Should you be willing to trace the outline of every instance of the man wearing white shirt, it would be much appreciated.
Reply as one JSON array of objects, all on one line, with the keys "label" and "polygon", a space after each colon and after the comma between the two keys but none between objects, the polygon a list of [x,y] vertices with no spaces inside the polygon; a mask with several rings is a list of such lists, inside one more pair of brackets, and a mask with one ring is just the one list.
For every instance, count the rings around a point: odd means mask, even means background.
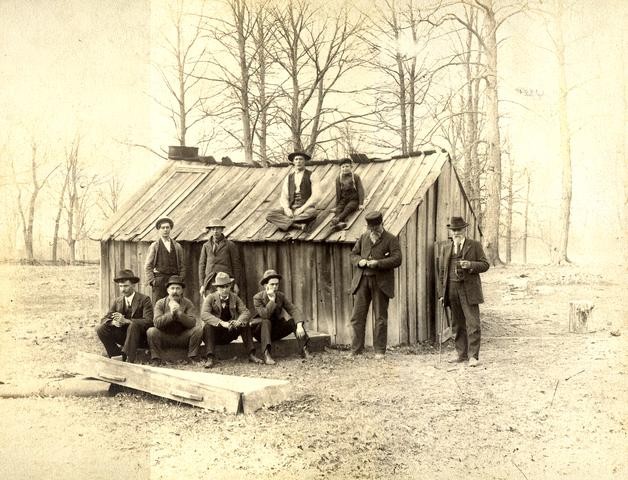
[{"label": "man wearing white shirt", "polygon": [[149,248],[145,265],[146,283],[152,287],[152,300],[154,305],[160,299],[167,296],[166,284],[170,276],[180,276],[185,278],[186,274],[186,264],[184,256],[183,249],[180,244],[170,237],[171,231],[174,225],[173,220],[167,217],[162,217],[156,221],[156,228],[159,233],[159,239],[153,242]]},{"label": "man wearing white shirt", "polygon": [[320,197],[320,189],[317,183],[312,180],[310,171],[305,168],[305,163],[312,158],[306,152],[294,152],[288,155],[288,159],[293,165],[293,170],[286,178],[283,183],[280,199],[281,208],[276,208],[269,211],[266,217],[267,221],[275,225],[282,231],[286,231],[294,227],[304,230],[310,222],[314,220],[318,214],[316,205]]},{"label": "man wearing white shirt", "polygon": [[123,360],[134,363],[138,346],[148,346],[146,332],[153,324],[153,308],[149,297],[135,291],[135,284],[139,283],[139,278],[135,276],[131,270],[121,270],[114,279],[120,290],[121,295],[115,299],[109,310],[102,320],[100,325],[96,329],[97,335],[105,347],[108,356],[112,357],[121,355]]}]

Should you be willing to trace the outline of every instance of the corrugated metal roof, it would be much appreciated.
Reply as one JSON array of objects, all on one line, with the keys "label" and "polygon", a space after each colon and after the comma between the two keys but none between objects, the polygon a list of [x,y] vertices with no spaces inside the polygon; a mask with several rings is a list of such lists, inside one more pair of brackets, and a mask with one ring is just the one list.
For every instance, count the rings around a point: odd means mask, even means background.
[{"label": "corrugated metal roof", "polygon": [[153,241],[158,237],[153,223],[158,217],[169,216],[174,220],[173,237],[181,241],[203,241],[207,238],[205,226],[209,218],[219,217],[227,224],[226,234],[233,240],[243,242],[270,242],[294,240],[340,242],[354,242],[364,230],[364,214],[371,210],[382,210],[387,231],[397,235],[421,202],[426,192],[436,179],[448,158],[446,153],[437,152],[430,154],[417,154],[407,157],[356,164],[355,171],[362,179],[366,192],[365,209],[349,218],[348,228],[325,237],[333,214],[331,210],[335,205],[335,180],[340,168],[337,163],[311,163],[306,167],[313,172],[313,179],[321,185],[323,210],[306,232],[297,231],[283,232],[265,220],[266,211],[277,206],[283,180],[291,172],[289,167],[258,168],[242,166],[208,165],[197,163],[174,161],[137,192],[108,224],[102,235],[102,240],[137,241]]}]

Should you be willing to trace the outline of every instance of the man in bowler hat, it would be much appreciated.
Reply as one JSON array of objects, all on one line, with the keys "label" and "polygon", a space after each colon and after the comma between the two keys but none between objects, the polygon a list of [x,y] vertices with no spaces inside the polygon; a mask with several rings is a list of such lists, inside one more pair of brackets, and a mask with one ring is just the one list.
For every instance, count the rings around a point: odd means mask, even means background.
[{"label": "man in bowler hat", "polygon": [[317,205],[320,195],[320,189],[316,181],[312,180],[312,172],[304,167],[311,158],[306,152],[294,152],[288,155],[289,162],[293,164],[293,170],[284,180],[280,197],[280,207],[271,209],[266,216],[267,221],[277,226],[280,230],[285,231],[295,227],[304,230],[318,215]]},{"label": "man in bowler hat", "polygon": [[449,306],[452,313],[452,327],[455,343],[456,355],[450,362],[463,362],[468,361],[470,368],[479,365],[479,355],[481,335],[479,304],[483,302],[483,293],[479,274],[489,270],[489,265],[480,242],[466,237],[466,229],[468,225],[462,217],[453,216],[447,226],[450,232],[451,240],[440,246],[438,260],[438,268],[439,280],[438,286],[439,298],[445,308]]},{"label": "man in bowler hat", "polygon": [[156,222],[156,228],[159,233],[159,239],[153,242],[149,247],[145,264],[146,283],[152,287],[152,300],[154,304],[160,299],[167,296],[167,289],[166,284],[169,278],[176,275],[185,278],[186,272],[186,262],[184,256],[183,249],[180,244],[170,237],[171,231],[174,225],[173,220],[168,217],[161,217]]},{"label": "man in bowler hat", "polygon": [[279,284],[282,276],[272,269],[265,271],[260,283],[265,289],[254,295],[253,300],[257,318],[254,320],[253,335],[261,344],[264,355],[264,363],[271,365],[276,363],[271,355],[272,342],[283,338],[294,332],[302,356],[307,360],[311,356],[308,347],[309,338],[304,327],[304,319],[301,310],[289,300],[283,292],[279,290]]},{"label": "man in bowler hat", "polygon": [[206,227],[209,234],[209,238],[202,246],[199,262],[199,277],[200,293],[202,298],[209,292],[214,292],[215,288],[212,283],[218,272],[223,272],[231,276],[234,280],[232,289],[236,295],[240,294],[238,285],[242,282],[242,265],[240,255],[237,246],[231,241],[224,236],[225,225],[220,218],[212,218]]},{"label": "man in bowler hat", "polygon": [[374,318],[374,330],[373,341],[376,359],[384,358],[387,342],[387,330],[388,308],[389,299],[394,298],[394,269],[400,266],[402,261],[402,256],[398,238],[384,229],[382,212],[372,211],[366,214],[367,231],[358,239],[351,252],[351,263],[355,268],[351,288],[354,298],[354,303],[351,320],[352,332],[352,356],[362,353],[364,349],[366,321],[370,303],[372,303]]},{"label": "man in bowler hat", "polygon": [[225,345],[230,343],[241,336],[249,361],[253,363],[262,363],[262,360],[255,356],[255,349],[249,321],[251,315],[245,304],[231,289],[234,279],[224,272],[217,272],[212,285],[217,291],[208,295],[204,300],[201,313],[201,318],[204,323],[203,339],[207,349],[207,358],[205,362],[205,368],[211,368],[215,362],[215,344]]},{"label": "man in bowler hat", "polygon": [[135,291],[135,285],[139,282],[139,278],[130,270],[126,269],[120,271],[114,279],[120,290],[121,295],[115,299],[106,315],[102,319],[100,324],[96,329],[97,334],[104,346],[109,357],[122,355],[122,360],[134,363],[138,346],[147,346],[146,330],[153,325],[153,307],[149,297]]},{"label": "man in bowler hat", "polygon": [[163,352],[166,347],[183,347],[187,348],[188,361],[199,361],[199,350],[203,333],[203,323],[197,317],[197,311],[192,301],[182,295],[186,284],[181,276],[171,276],[166,284],[168,296],[158,301],[155,306],[154,327],[148,328],[147,335],[151,356],[151,364],[158,366],[164,365]]}]

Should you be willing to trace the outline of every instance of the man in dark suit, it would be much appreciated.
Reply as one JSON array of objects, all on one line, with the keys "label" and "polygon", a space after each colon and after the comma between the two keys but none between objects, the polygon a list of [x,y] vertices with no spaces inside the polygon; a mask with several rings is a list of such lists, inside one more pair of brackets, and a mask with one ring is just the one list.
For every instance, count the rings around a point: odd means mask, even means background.
[{"label": "man in dark suit", "polygon": [[201,318],[204,323],[203,339],[207,349],[207,358],[205,362],[205,368],[211,368],[215,362],[215,344],[226,345],[241,336],[249,361],[255,363],[262,363],[262,360],[255,356],[255,348],[251,331],[250,321],[250,313],[243,302],[231,289],[234,279],[224,272],[217,272],[212,286],[217,290],[205,298],[201,313]]},{"label": "man in dark suit", "polygon": [[177,275],[185,279],[187,267],[182,246],[171,237],[171,231],[174,225],[173,220],[167,217],[161,217],[156,222],[156,228],[159,232],[159,239],[153,242],[148,249],[145,266],[146,283],[152,287],[152,300],[154,304],[159,300],[167,296],[167,282],[170,277]]},{"label": "man in dark suit", "polygon": [[204,244],[201,251],[199,263],[199,277],[200,293],[202,298],[209,292],[216,291],[212,283],[215,277],[218,272],[223,272],[234,278],[233,291],[237,296],[239,293],[239,286],[242,281],[242,266],[239,252],[237,246],[231,241],[226,238],[223,233],[225,226],[223,222],[218,218],[213,218],[206,227],[210,235],[208,240]]},{"label": "man in dark suit", "polygon": [[462,217],[452,217],[448,226],[451,236],[451,241],[447,242],[440,248],[438,269],[439,273],[439,297],[445,308],[449,306],[452,313],[452,327],[457,355],[451,362],[463,362],[468,360],[470,367],[478,366],[481,335],[479,304],[484,302],[480,274],[489,269],[489,265],[480,242],[466,238],[466,229],[468,225]]},{"label": "man in dark suit", "polygon": [[171,276],[166,284],[168,296],[158,301],[155,306],[154,326],[147,331],[147,335],[151,356],[151,364],[158,366],[164,365],[163,353],[164,347],[187,347],[188,361],[198,361],[200,345],[203,333],[203,323],[197,317],[197,311],[192,301],[183,296],[185,286],[183,278],[179,276]]},{"label": "man in dark suit", "polygon": [[270,269],[264,272],[260,284],[265,288],[253,297],[254,307],[258,318],[254,319],[253,335],[261,344],[264,355],[264,363],[271,365],[276,363],[272,357],[271,352],[272,342],[283,338],[291,333],[295,334],[302,356],[308,360],[311,356],[308,347],[309,338],[304,327],[304,319],[301,310],[289,300],[283,292],[279,291],[279,284],[282,277],[274,270]]},{"label": "man in dark suit", "polygon": [[351,289],[354,296],[354,305],[351,319],[352,333],[352,356],[362,353],[364,348],[366,319],[371,301],[373,305],[374,321],[374,335],[373,340],[376,359],[383,359],[386,350],[387,340],[387,324],[389,299],[394,297],[394,269],[401,265],[402,255],[397,237],[386,231],[383,226],[383,217],[381,212],[373,211],[366,214],[367,230],[357,241],[351,252],[351,264],[355,266]]},{"label": "man in dark suit", "polygon": [[114,279],[120,289],[121,295],[115,299],[106,315],[102,318],[101,323],[96,329],[97,334],[104,346],[109,357],[122,355],[122,361],[135,362],[137,349],[141,345],[147,346],[146,330],[153,325],[153,307],[149,297],[135,291],[135,284],[139,283],[139,278],[130,270],[121,270]]}]

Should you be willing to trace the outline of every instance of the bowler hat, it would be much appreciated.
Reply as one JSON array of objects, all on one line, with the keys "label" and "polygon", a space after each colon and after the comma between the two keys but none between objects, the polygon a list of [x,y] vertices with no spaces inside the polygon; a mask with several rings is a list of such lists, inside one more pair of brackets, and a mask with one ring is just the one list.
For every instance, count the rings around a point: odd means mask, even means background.
[{"label": "bowler hat", "polygon": [[281,279],[282,277],[281,275],[277,273],[274,269],[270,269],[265,271],[262,278],[260,282],[261,285],[265,285],[269,280],[275,278],[277,279]]},{"label": "bowler hat", "polygon": [[213,217],[208,223],[206,227],[207,229],[217,227],[225,228],[226,227],[224,223],[220,218],[216,217]]},{"label": "bowler hat", "polygon": [[372,212],[368,212],[365,216],[365,219],[367,223],[367,225],[371,226],[375,226],[379,225],[383,223],[383,216],[381,212],[379,211],[370,211]]},{"label": "bowler hat", "polygon": [[457,216],[453,216],[450,220],[450,223],[447,224],[447,227],[452,230],[457,230],[462,229],[468,226],[468,225],[462,217]]},{"label": "bowler hat", "polygon": [[227,273],[223,272],[218,272],[215,277],[213,282],[212,285],[217,287],[219,286],[223,286],[231,284],[234,280],[234,279],[230,277]]},{"label": "bowler hat", "polygon": [[183,276],[175,275],[174,276],[170,276],[166,285],[166,288],[173,284],[177,284],[181,286],[183,288],[185,288],[185,284]]},{"label": "bowler hat", "polygon": [[156,222],[156,229],[159,229],[162,223],[169,223],[171,228],[173,228],[174,223],[172,219],[166,216],[159,218]]},{"label": "bowler hat", "polygon": [[311,156],[305,152],[300,151],[296,151],[291,153],[288,155],[288,162],[293,163],[295,157],[300,156],[304,158],[306,162],[307,161],[311,160]]},{"label": "bowler hat", "polygon": [[128,269],[124,269],[119,271],[116,277],[114,277],[114,282],[116,283],[123,282],[127,280],[131,281],[131,283],[135,283],[134,284],[139,282],[139,277],[135,276],[132,270]]}]

